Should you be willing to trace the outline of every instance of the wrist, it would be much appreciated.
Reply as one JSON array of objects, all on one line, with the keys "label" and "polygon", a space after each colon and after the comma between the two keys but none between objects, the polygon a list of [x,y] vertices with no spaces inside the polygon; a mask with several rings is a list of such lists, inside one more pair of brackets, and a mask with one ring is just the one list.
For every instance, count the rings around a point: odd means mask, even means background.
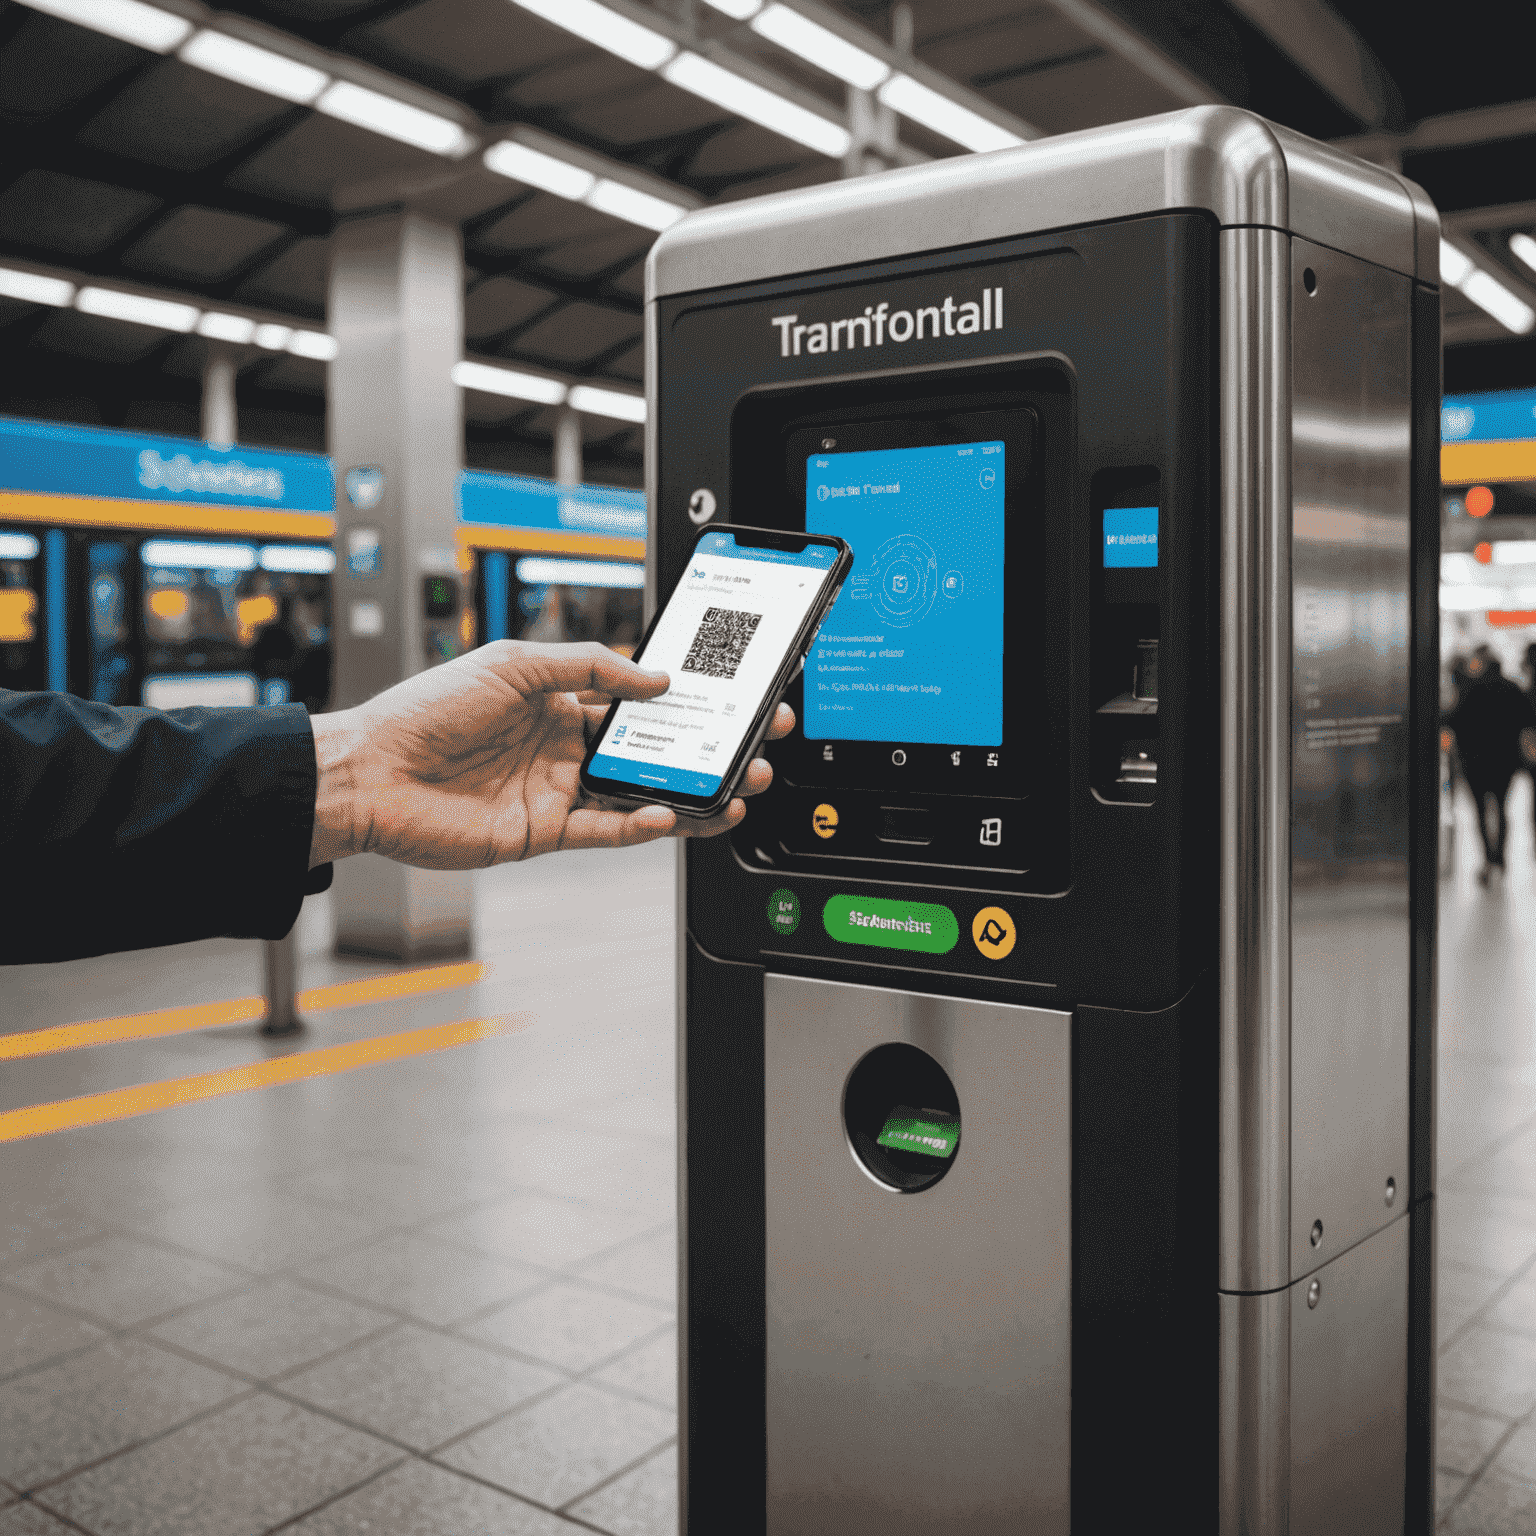
[{"label": "wrist", "polygon": [[361,734],[355,722],[353,711],[344,710],[313,716],[311,722],[315,746],[317,777],[315,811],[309,865],[310,869],[360,851],[357,836],[356,801]]}]

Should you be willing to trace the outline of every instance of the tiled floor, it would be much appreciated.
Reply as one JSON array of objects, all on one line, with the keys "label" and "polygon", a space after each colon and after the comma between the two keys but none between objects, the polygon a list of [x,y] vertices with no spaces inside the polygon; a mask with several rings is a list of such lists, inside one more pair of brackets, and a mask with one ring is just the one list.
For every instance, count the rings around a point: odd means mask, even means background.
[{"label": "tiled floor", "polygon": [[[581,1530],[619,1536],[672,1536],[676,1529],[671,850],[550,859],[483,877],[480,951],[495,968],[475,989],[325,1015],[305,1045],[497,1012],[531,1014],[519,1032],[444,1053],[0,1147],[0,1536],[255,1536],[280,1529],[301,1536],[551,1536]],[[1439,1480],[1442,1529],[1463,1536],[1531,1536],[1536,1530],[1536,861],[1527,784],[1520,783],[1508,878],[1481,889],[1469,810],[1463,805],[1456,874],[1442,884]],[[256,989],[255,946],[211,943],[161,955],[0,972],[0,1029],[21,1029]],[[7,1063],[0,1106],[217,1068],[270,1053],[249,1026]],[[327,957],[323,901],[303,919],[306,984],[366,971]]]},{"label": "tiled floor", "polygon": [[[253,1536],[278,1529],[310,1536],[557,1536],[561,1531],[663,1536],[676,1532],[671,847],[548,860],[483,876],[479,951],[494,969],[476,988],[329,1014],[317,1020],[305,1046],[507,1011],[532,1014],[519,1032],[436,1055],[209,1102],[110,1125],[0,1146],[0,1536]],[[256,946],[218,943],[161,954],[0,972],[0,1029],[10,1031],[258,990]],[[6,1063],[0,1108],[208,1070],[271,1054],[249,1026]],[[369,972],[328,958],[322,900],[303,919],[304,985]]]}]

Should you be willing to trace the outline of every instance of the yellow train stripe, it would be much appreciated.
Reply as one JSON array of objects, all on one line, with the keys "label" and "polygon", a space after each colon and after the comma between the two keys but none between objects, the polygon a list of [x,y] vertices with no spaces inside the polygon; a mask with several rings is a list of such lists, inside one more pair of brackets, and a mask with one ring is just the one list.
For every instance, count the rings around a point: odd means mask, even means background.
[{"label": "yellow train stripe", "polygon": [[32,1106],[0,1113],[0,1143],[121,1120],[214,1098],[352,1070],[442,1050],[519,1031],[533,1023],[533,1014],[522,1013],[461,1021],[300,1052],[212,1072],[114,1090]]},{"label": "yellow train stripe", "polygon": [[[257,995],[63,1025],[0,1036],[0,1060],[26,1058],[98,1045],[158,1037],[258,1020],[266,1013],[265,999]],[[298,994],[295,1003],[300,1012],[318,1012],[444,991],[471,985],[486,977],[491,967],[479,961],[405,971],[309,989]]]},{"label": "yellow train stripe", "polygon": [[233,535],[260,538],[332,539],[335,532],[335,518],[329,514],[284,511],[247,507],[230,507],[0,491],[0,521]]},{"label": "yellow train stripe", "polygon": [[559,553],[639,561],[645,560],[646,540],[554,530],[538,530],[462,523],[457,530],[458,543],[463,548],[541,553]]},{"label": "yellow train stripe", "polygon": [[1536,440],[1442,444],[1441,453],[1441,482],[1450,485],[1536,479]]}]

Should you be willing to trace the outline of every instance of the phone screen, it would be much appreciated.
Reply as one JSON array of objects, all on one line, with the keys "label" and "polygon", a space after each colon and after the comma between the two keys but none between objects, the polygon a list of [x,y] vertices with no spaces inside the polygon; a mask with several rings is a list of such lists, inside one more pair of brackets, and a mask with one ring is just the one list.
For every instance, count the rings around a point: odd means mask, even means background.
[{"label": "phone screen", "polygon": [[707,798],[718,791],[802,627],[837,564],[838,548],[810,543],[799,553],[738,544],[734,534],[724,530],[708,534],[697,543],[685,574],[646,643],[641,661],[648,667],[668,671],[672,686],[656,700],[621,703],[588,770],[594,777]]}]

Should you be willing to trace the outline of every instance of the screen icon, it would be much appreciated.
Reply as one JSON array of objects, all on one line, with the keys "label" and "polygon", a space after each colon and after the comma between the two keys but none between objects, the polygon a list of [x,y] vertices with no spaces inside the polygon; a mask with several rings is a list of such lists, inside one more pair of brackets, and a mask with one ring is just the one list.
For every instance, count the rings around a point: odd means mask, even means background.
[{"label": "screen icon", "polygon": [[907,755],[904,750],[899,748],[892,752],[892,763],[897,766],[902,766],[906,764],[907,760]]},{"label": "screen icon", "polygon": [[999,754],[996,752],[987,752],[986,765],[989,768],[995,768],[999,766]]},{"label": "screen icon", "polygon": [[709,521],[716,511],[717,501],[712,491],[706,488],[699,488],[692,493],[688,506],[688,513],[691,521],[697,526]]},{"label": "screen icon", "polygon": [[979,841],[982,846],[996,847],[1000,846],[1002,839],[1002,819],[998,817],[982,818],[980,826],[980,834]]},{"label": "screen icon", "polygon": [[1010,914],[1002,908],[993,906],[981,909],[974,917],[972,925],[973,942],[983,957],[993,961],[1003,960],[1012,952],[1016,942],[1016,926]]},{"label": "screen icon", "polygon": [[995,485],[996,471],[989,467],[980,471],[979,482],[982,488],[989,490]]},{"label": "screen icon", "polygon": [[963,595],[964,585],[963,574],[957,570],[951,570],[944,575],[941,584],[941,590],[946,598],[955,599]]},{"label": "screen icon", "polygon": [[950,757],[953,766],[958,767],[961,765],[962,755],[961,751],[956,750],[951,752]]},{"label": "screen icon", "polygon": [[836,834],[839,822],[839,816],[836,808],[830,804],[824,803],[817,806],[813,814],[813,829],[818,837],[829,840]]},{"label": "screen icon", "polygon": [[823,761],[830,762],[834,761],[834,751],[833,747],[830,743],[823,746],[822,757]]}]

